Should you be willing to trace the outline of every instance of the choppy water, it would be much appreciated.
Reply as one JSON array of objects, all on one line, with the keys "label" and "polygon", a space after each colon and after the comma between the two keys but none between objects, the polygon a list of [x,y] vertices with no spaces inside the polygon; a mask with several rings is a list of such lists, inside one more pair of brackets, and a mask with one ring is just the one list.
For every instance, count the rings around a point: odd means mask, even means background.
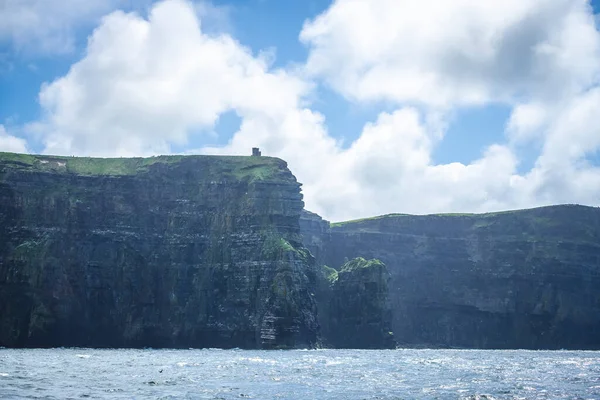
[{"label": "choppy water", "polygon": [[0,349],[0,398],[73,399],[89,398],[112,399],[148,398],[229,399],[251,398],[256,399],[532,399],[600,399],[600,352],[540,351],[414,350],[368,351],[354,350],[278,351],[208,350],[118,350],[72,349],[24,350]]}]

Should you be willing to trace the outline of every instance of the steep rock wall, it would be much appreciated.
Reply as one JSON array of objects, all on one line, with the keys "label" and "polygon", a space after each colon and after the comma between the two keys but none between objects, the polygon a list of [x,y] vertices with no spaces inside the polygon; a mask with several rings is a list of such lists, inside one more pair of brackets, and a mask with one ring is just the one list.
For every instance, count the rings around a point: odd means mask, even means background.
[{"label": "steep rock wall", "polygon": [[[330,222],[324,219],[317,214],[303,209],[299,222],[302,235],[302,241],[305,247],[308,249],[315,259],[316,265],[320,266],[325,264],[326,251],[329,247],[330,241]],[[341,265],[341,264],[334,266],[338,269]]]},{"label": "steep rock wall", "polygon": [[308,252],[301,246],[298,220],[303,204],[298,184],[282,160],[265,157],[157,157],[145,159],[100,159],[0,154],[0,346],[195,347],[287,348],[314,346],[319,338],[314,297],[315,274]]},{"label": "steep rock wall", "polygon": [[389,286],[393,317],[393,332],[400,346],[412,346],[486,348],[547,348],[600,349],[600,214],[600,209],[580,206],[555,206],[528,210],[476,215],[465,214],[417,216],[407,215],[391,215],[332,225],[321,242],[328,244],[319,249],[323,265],[340,266],[346,258],[360,257],[381,259],[387,266],[392,277]]}]

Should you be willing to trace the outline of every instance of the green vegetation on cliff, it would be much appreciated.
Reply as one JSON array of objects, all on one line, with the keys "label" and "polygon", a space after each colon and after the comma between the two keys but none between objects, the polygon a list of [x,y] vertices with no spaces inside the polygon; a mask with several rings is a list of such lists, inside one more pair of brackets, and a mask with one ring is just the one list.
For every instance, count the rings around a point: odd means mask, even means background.
[{"label": "green vegetation on cliff", "polygon": [[[332,232],[353,232],[357,233],[392,232],[407,234],[419,232],[432,236],[444,236],[452,232],[464,235],[488,235],[493,234],[496,240],[509,239],[515,235],[524,240],[534,242],[552,237],[562,242],[583,243],[594,244],[600,242],[600,233],[597,228],[598,222],[596,215],[597,208],[575,205],[560,205],[521,210],[515,210],[477,214],[462,214],[458,213],[419,215],[401,214],[390,214],[374,217],[335,223],[330,224]],[[589,214],[591,218],[585,217]]]},{"label": "green vegetation on cliff", "polygon": [[305,248],[298,245],[299,244],[294,245],[286,239],[271,232],[267,232],[264,236],[261,252],[261,256],[271,259],[284,259],[289,252],[292,256],[304,262],[309,262],[311,256],[309,251]]},{"label": "green vegetation on cliff", "polygon": [[385,264],[379,260],[375,259],[367,260],[362,257],[358,257],[344,263],[340,269],[340,272],[350,272],[362,269],[370,268],[375,267],[379,267],[384,268]]},{"label": "green vegetation on cliff", "polygon": [[324,279],[332,285],[333,284],[338,281],[338,271],[326,265],[322,265],[321,268],[321,274]]},{"label": "green vegetation on cliff", "polygon": [[378,216],[361,218],[352,220],[335,222],[330,224],[331,227],[340,227],[345,225],[370,221],[374,221],[391,217],[404,217],[404,216],[408,217],[412,216],[411,214],[393,213],[389,214],[387,214]]},{"label": "green vegetation on cliff", "polygon": [[365,223],[371,223],[380,221],[395,220],[399,221],[404,220],[410,220],[428,218],[449,218],[456,219],[479,220],[479,225],[484,226],[486,225],[483,221],[495,218],[501,216],[515,216],[536,222],[551,224],[555,222],[552,218],[535,216],[537,213],[541,213],[559,208],[578,207],[586,207],[574,204],[566,204],[558,206],[547,206],[528,209],[521,209],[481,213],[438,213],[421,215],[400,213],[393,213],[370,217],[361,218],[352,220],[335,222],[330,224],[331,228],[337,228],[347,226],[359,226]]}]

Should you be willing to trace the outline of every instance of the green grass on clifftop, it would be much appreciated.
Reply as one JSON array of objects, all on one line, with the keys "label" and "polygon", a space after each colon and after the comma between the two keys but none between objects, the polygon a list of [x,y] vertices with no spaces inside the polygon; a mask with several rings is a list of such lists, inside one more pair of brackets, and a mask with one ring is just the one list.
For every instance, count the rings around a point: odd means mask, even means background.
[{"label": "green grass on clifftop", "polygon": [[58,173],[91,176],[117,176],[141,174],[151,171],[152,166],[160,165],[173,167],[188,162],[193,166],[199,165],[206,168],[206,172],[220,179],[232,178],[236,180],[267,180],[276,178],[285,164],[282,160],[272,157],[230,156],[184,155],[126,158],[103,158],[52,156],[9,153],[0,153],[0,168],[9,169],[16,169],[37,172]]},{"label": "green grass on clifftop", "polygon": [[391,217],[395,217],[412,216],[409,214],[394,213],[390,214],[387,214],[378,216],[361,218],[359,219],[350,220],[331,223],[331,227],[337,227],[349,224],[351,224],[363,222],[372,221],[389,218]]},{"label": "green grass on clifftop", "polygon": [[434,237],[466,237],[473,235],[480,237],[492,237],[496,240],[518,240],[531,242],[550,241],[561,243],[585,243],[595,245],[600,242],[599,228],[600,224],[600,208],[580,205],[556,205],[520,210],[514,210],[476,214],[440,214],[420,215],[392,214],[370,218],[331,224],[332,233],[345,234],[378,233],[388,235],[402,234],[413,237],[418,236],[424,239]]},{"label": "green grass on clifftop", "polygon": [[[345,221],[331,223],[331,227],[341,227],[346,225],[357,224],[374,221],[397,218],[415,218],[438,217],[461,218],[475,218],[479,219],[484,218],[490,218],[505,215],[528,214],[535,211],[554,208],[578,207],[591,208],[587,206],[582,206],[574,204],[566,204],[562,205],[547,206],[528,209],[521,209],[481,213],[447,213],[425,214],[421,215],[413,214],[394,213]],[[553,223],[552,219],[545,217],[534,217],[539,223]]]}]

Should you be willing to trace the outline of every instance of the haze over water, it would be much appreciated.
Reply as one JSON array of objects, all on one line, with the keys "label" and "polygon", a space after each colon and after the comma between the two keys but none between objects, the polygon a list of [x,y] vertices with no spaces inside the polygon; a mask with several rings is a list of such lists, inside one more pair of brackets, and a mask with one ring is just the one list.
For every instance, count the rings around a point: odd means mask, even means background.
[{"label": "haze over water", "polygon": [[370,351],[364,350],[249,351],[239,350],[156,350],[44,349],[1,349],[0,354],[0,398],[58,399],[69,398],[121,399],[142,398],[173,399],[238,399],[243,398],[266,399],[586,399],[600,399],[600,353],[590,351],[545,351],[411,350]]}]

